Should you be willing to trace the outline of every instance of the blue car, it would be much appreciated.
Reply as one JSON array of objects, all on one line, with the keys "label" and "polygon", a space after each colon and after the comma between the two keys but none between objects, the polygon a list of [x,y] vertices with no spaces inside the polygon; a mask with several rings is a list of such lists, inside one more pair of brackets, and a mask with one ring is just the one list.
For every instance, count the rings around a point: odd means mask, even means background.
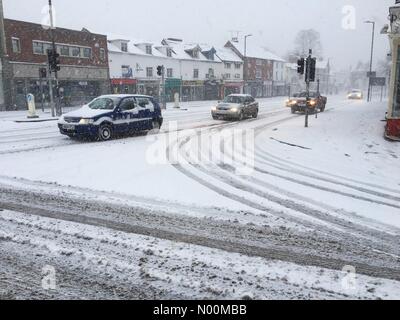
[{"label": "blue car", "polygon": [[120,134],[129,134],[138,132],[154,130],[158,131],[161,128],[163,121],[160,105],[153,97],[141,95],[105,95],[97,98],[81,108],[75,111],[66,114],[59,119],[58,126],[61,134],[66,135],[72,138],[86,138],[103,141],[107,141]]}]

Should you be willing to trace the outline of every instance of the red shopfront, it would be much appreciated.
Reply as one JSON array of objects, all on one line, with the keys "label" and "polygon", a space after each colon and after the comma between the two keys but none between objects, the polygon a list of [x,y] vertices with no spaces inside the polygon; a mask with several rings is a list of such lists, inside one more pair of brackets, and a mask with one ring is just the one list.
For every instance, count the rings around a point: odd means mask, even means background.
[{"label": "red shopfront", "polygon": [[244,82],[226,82],[223,87],[223,91],[222,96],[225,97],[232,94],[239,94],[243,92],[243,90]]},{"label": "red shopfront", "polygon": [[117,94],[136,94],[137,92],[137,80],[135,79],[112,79],[111,82],[112,89],[112,93]]}]

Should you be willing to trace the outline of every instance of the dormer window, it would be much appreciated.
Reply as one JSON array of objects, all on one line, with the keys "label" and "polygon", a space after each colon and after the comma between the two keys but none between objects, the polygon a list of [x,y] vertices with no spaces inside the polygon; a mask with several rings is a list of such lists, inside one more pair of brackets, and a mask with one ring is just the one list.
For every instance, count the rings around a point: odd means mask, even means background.
[{"label": "dormer window", "polygon": [[126,42],[122,42],[121,45],[121,51],[124,52],[128,52],[128,43]]},{"label": "dormer window", "polygon": [[172,52],[171,48],[167,48],[167,52],[166,50],[167,54],[167,56],[170,57],[172,57]]},{"label": "dormer window", "polygon": [[199,58],[199,51],[197,50],[193,50],[193,58],[197,58],[195,59]]},{"label": "dormer window", "polygon": [[146,45],[146,54],[147,54],[151,55],[152,53],[152,46],[150,45]]}]

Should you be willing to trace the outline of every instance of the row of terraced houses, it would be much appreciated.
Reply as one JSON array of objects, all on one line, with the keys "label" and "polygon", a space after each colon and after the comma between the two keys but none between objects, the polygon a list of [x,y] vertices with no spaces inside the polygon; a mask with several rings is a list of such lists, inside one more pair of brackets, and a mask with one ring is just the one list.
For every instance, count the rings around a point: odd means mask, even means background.
[{"label": "row of terraced houses", "polygon": [[[83,103],[101,94],[116,93],[136,93],[156,96],[160,94],[161,77],[157,73],[157,66],[165,66],[165,88],[168,101],[172,101],[178,92],[181,101],[208,100],[217,100],[233,93],[248,93],[256,97],[282,96],[299,89],[301,82],[294,65],[248,40],[246,54],[242,42],[237,39],[230,40],[220,46],[207,44],[186,42],[180,39],[166,38],[157,42],[130,38],[124,35],[100,34],[94,33],[86,29],[80,31],[58,28],[53,31],[58,52],[61,57],[61,70],[59,74],[59,83],[65,102],[72,105]],[[4,54],[1,67],[1,75],[0,104],[3,110],[11,108],[25,108],[25,98],[28,93],[34,94],[37,102],[49,101],[49,80],[39,78],[39,69],[47,66],[47,51],[51,46],[50,31],[41,25],[28,22],[4,19]],[[329,74],[329,70],[321,63],[320,74],[321,80]]]}]

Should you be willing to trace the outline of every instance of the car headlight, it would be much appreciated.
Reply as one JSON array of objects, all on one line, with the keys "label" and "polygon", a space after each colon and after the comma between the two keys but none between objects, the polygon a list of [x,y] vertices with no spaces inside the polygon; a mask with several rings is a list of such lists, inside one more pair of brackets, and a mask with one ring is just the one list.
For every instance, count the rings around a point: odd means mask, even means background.
[{"label": "car headlight", "polygon": [[212,110],[213,111],[217,111],[217,107],[212,107],[211,111]]},{"label": "car headlight", "polygon": [[297,102],[293,100],[289,102],[289,105],[295,105]]},{"label": "car headlight", "polygon": [[230,111],[235,113],[238,112],[238,108],[234,108],[230,109]]},{"label": "car headlight", "polygon": [[315,106],[316,105],[316,101],[313,100],[308,103],[312,106]]},{"label": "car headlight", "polygon": [[92,119],[86,119],[84,118],[80,120],[79,124],[82,125],[86,125],[94,123],[94,120]]}]

